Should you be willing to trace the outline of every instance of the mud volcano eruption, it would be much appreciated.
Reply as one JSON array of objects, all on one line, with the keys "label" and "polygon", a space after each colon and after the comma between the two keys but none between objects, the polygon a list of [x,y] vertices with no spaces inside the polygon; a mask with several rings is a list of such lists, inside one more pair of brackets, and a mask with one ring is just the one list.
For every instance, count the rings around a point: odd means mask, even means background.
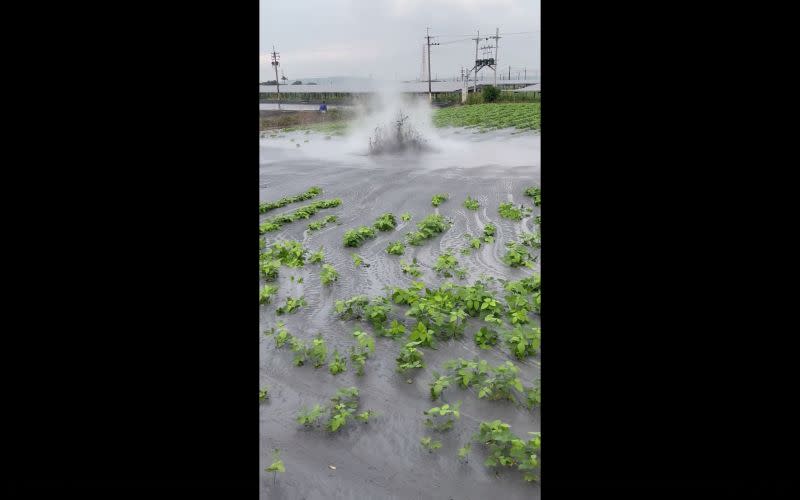
[{"label": "mud volcano eruption", "polygon": [[376,127],[374,133],[369,140],[369,155],[393,154],[397,154],[410,152],[415,153],[431,151],[432,149],[418,131],[412,127],[408,121],[408,116],[401,111],[398,111],[396,119],[386,127],[380,125]]}]

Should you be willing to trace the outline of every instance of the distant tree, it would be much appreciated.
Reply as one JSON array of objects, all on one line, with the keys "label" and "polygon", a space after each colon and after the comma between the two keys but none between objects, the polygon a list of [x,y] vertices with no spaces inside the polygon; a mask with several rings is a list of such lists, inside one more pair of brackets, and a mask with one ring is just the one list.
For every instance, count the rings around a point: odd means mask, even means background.
[{"label": "distant tree", "polygon": [[302,81],[298,80],[292,83],[292,85],[302,85]]},{"label": "distant tree", "polygon": [[288,80],[288,78],[284,76],[283,77],[282,75],[281,80],[285,81],[284,82]]},{"label": "distant tree", "polygon": [[265,85],[276,85],[277,83],[277,81],[275,80],[270,80],[266,82]]},{"label": "distant tree", "polygon": [[307,83],[307,85],[317,85],[317,83],[315,82],[311,82]]},{"label": "distant tree", "polygon": [[500,94],[500,90],[498,88],[491,85],[483,86],[482,92],[483,102],[492,102],[496,101]]}]

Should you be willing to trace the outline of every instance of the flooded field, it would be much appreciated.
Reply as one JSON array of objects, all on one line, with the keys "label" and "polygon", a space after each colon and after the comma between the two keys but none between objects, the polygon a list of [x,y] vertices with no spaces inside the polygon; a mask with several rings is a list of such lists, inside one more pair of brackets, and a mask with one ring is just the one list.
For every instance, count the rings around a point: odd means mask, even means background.
[{"label": "flooded field", "polygon": [[[409,287],[414,280],[435,288],[447,281],[466,286],[485,276],[515,280],[532,275],[531,269],[503,264],[506,242],[517,241],[522,233],[538,231],[533,218],[541,213],[523,193],[528,186],[540,186],[540,136],[535,132],[513,133],[509,130],[480,133],[465,129],[433,129],[425,112],[410,114],[433,148],[431,152],[407,155],[368,156],[368,138],[376,123],[373,116],[342,137],[310,132],[275,133],[260,140],[260,201],[273,201],[319,186],[324,193],[310,200],[289,204],[261,216],[261,220],[291,211],[316,200],[341,198],[342,204],[264,234],[267,245],[279,240],[296,239],[312,252],[323,248],[326,262],[339,271],[338,281],[327,287],[320,283],[320,264],[280,268],[277,293],[270,304],[260,306],[260,386],[269,388],[269,399],[260,405],[262,499],[539,499],[539,484],[525,482],[520,471],[499,467],[497,471],[484,465],[486,454],[480,443],[474,443],[467,462],[458,459],[457,450],[471,440],[481,421],[502,420],[522,439],[540,430],[540,408],[528,409],[508,401],[479,399],[476,388],[463,389],[454,385],[443,392],[444,403],[462,401],[461,417],[448,433],[433,433],[423,426],[424,411],[443,402],[431,402],[429,384],[447,359],[479,357],[493,365],[512,361],[526,385],[539,378],[540,357],[517,360],[502,342],[487,350],[478,349],[472,336],[484,323],[478,318],[469,319],[463,338],[438,342],[437,349],[423,348],[425,368],[398,374],[395,359],[408,336],[398,340],[379,336],[368,322],[338,319],[334,303],[362,293],[373,298],[387,293],[387,287]],[[281,320],[292,334],[308,342],[320,333],[329,350],[346,354],[355,342],[351,332],[362,329],[375,337],[375,352],[367,361],[364,376],[357,376],[349,359],[346,373],[333,376],[326,367],[294,366],[289,349],[277,349],[274,339],[263,334]],[[301,408],[327,403],[337,389],[352,386],[360,390],[360,407],[378,412],[367,424],[355,421],[339,432],[303,428],[295,419]],[[407,245],[402,257],[386,253],[387,244],[402,239],[426,215],[438,213],[452,220],[452,228],[418,246]],[[398,216],[395,230],[381,231],[358,248],[343,247],[342,236],[346,230],[371,224],[386,211]],[[465,279],[439,277],[432,269],[438,256],[449,248],[466,272]],[[496,226],[495,239],[466,255],[459,252],[470,242],[465,235],[480,236],[488,223]],[[499,217],[498,205],[507,202],[534,209],[519,221]],[[307,304],[294,313],[277,316],[276,309],[289,297],[304,297]],[[286,470],[275,479],[263,469],[271,464],[273,448],[279,448]],[[409,308],[394,305],[389,318],[405,323],[409,331],[417,322],[403,313]],[[400,260],[410,262],[416,257],[423,274],[416,279],[401,271]],[[441,439],[442,448],[429,453],[419,442],[424,435]],[[306,226],[334,214],[339,221],[312,232]],[[462,204],[469,194],[481,204],[477,211],[468,210]],[[430,199],[437,193],[448,193],[450,198],[434,208]],[[354,265],[353,254],[361,256],[368,267]],[[413,215],[410,221],[399,220],[404,211]],[[531,322],[538,325],[539,315],[531,314]],[[493,284],[500,297],[503,285]],[[395,110],[389,109],[382,122]]]}]

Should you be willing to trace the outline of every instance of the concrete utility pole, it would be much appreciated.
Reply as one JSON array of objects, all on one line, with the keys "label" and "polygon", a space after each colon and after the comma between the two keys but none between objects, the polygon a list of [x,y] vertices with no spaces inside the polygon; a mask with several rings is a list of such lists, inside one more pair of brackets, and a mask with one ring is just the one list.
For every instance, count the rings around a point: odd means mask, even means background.
[{"label": "concrete utility pole", "polygon": [[275,50],[274,44],[273,46],[273,50],[271,54],[272,58],[272,62],[271,63],[274,68],[275,72],[275,78],[278,97],[278,106],[280,110],[280,89],[279,91],[280,82],[278,76],[279,54]]},{"label": "concrete utility pole", "polygon": [[499,48],[499,39],[501,38],[499,35],[499,28],[496,28],[496,34],[493,38],[495,39],[495,57],[493,70],[494,74],[494,85],[497,86],[497,73],[496,69],[498,68],[499,60],[498,52]]},{"label": "concrete utility pole", "polygon": [[432,91],[431,78],[430,55],[430,45],[439,45],[439,43],[431,43],[430,38],[429,32],[429,28],[426,28],[427,50],[428,69],[427,67],[429,90],[429,101],[432,102]]},{"label": "concrete utility pole", "polygon": [[473,93],[477,91],[477,78],[478,68],[477,64],[478,58],[478,49],[480,38],[479,29],[477,32],[477,36],[474,40],[476,41],[475,64],[474,85]]}]

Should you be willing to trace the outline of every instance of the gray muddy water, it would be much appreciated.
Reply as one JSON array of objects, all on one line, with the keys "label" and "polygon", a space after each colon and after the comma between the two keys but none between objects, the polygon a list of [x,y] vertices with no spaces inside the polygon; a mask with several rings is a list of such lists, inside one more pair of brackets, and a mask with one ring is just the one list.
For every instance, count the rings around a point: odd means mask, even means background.
[{"label": "gray muddy water", "polygon": [[[532,207],[531,199],[522,194],[526,187],[540,184],[539,134],[531,133],[513,134],[508,131],[481,134],[468,130],[424,131],[437,151],[419,156],[377,157],[366,156],[368,125],[348,136],[326,138],[323,134],[295,132],[261,140],[260,194],[262,202],[300,193],[316,184],[325,192],[313,200],[291,204],[261,217],[273,216],[318,199],[342,198],[342,206],[319,211],[313,218],[284,225],[281,231],[266,234],[267,243],[286,238],[298,239],[312,251],[324,248],[327,261],[341,273],[338,282],[329,287],[321,286],[318,263],[295,269],[280,267],[279,292],[270,305],[260,307],[260,384],[269,387],[270,399],[260,405],[261,499],[539,499],[539,485],[526,483],[517,471],[496,472],[482,465],[485,455],[481,445],[474,442],[468,463],[459,462],[456,450],[470,440],[480,421],[500,419],[510,424],[513,432],[524,439],[529,431],[540,431],[540,411],[515,407],[512,403],[479,399],[474,391],[451,387],[443,392],[445,402],[463,401],[461,418],[450,432],[441,434],[442,448],[430,454],[418,443],[421,436],[434,435],[423,426],[423,411],[440,404],[430,402],[428,384],[446,359],[480,357],[494,365],[511,359],[519,368],[527,386],[540,375],[540,358],[515,361],[503,346],[487,351],[477,349],[471,337],[480,325],[472,319],[463,339],[439,343],[437,350],[424,349],[425,369],[398,375],[394,362],[402,342],[376,336],[376,353],[367,360],[365,376],[357,377],[348,359],[348,372],[333,377],[326,368],[294,367],[289,349],[276,350],[273,339],[262,334],[282,319],[291,333],[307,341],[321,332],[331,353],[336,349],[344,355],[355,342],[351,334],[356,328],[375,334],[367,322],[339,320],[334,313],[334,302],[358,294],[381,295],[388,286],[407,286],[416,279],[402,273],[398,262],[416,257],[424,273],[420,280],[435,287],[443,282],[431,268],[440,252],[452,248],[460,264],[469,270],[466,280],[452,279],[455,283],[470,284],[484,274],[498,278],[518,279],[532,273],[527,269],[513,269],[501,262],[505,243],[516,239],[522,231],[534,231],[533,214],[519,222],[501,219],[496,207],[506,200]],[[300,407],[326,403],[339,387],[356,386],[361,392],[361,408],[378,411],[377,419],[367,424],[352,422],[340,433],[304,429],[294,421]],[[454,224],[448,231],[419,247],[407,246],[403,257],[386,254],[387,244],[403,238],[425,215],[436,212],[451,218]],[[383,212],[395,213],[399,224],[395,231],[381,232],[358,249],[344,248],[341,235],[348,229],[371,224]],[[489,221],[497,226],[496,241],[466,256],[458,253],[467,243],[465,234],[479,235]],[[276,316],[275,309],[289,296],[304,296],[308,304],[293,315]],[[279,448],[287,470],[273,482],[272,474],[266,472],[273,448]],[[341,221],[311,234],[306,225],[327,215],[337,215]],[[473,213],[461,205],[468,194],[480,201],[481,208]],[[451,198],[436,208],[431,206],[432,195],[447,192]],[[350,254],[359,253],[370,266],[355,268]],[[414,326],[404,315],[405,308],[396,307],[392,317]],[[399,214],[408,211],[414,216],[410,222],[399,222]],[[290,281],[291,276],[304,278],[302,284]]]}]

